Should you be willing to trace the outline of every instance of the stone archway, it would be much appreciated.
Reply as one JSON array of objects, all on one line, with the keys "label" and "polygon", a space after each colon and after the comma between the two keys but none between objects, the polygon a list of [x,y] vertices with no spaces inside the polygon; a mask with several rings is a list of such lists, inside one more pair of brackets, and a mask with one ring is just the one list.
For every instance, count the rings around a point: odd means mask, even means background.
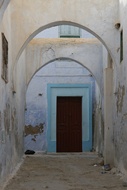
[{"label": "stone archway", "polygon": [[[13,43],[12,46],[14,47],[12,51],[13,58],[12,59],[14,64],[16,65],[19,58],[25,47],[36,34],[45,29],[50,27],[62,24],[66,24],[73,25],[80,27],[94,34],[103,44],[107,49],[111,56],[115,64],[116,63],[117,63],[119,59],[118,53],[115,50],[114,45],[115,43],[115,46],[119,46],[119,38],[117,38],[119,34],[114,27],[114,23],[116,22],[117,14],[117,2],[104,2],[101,5],[99,1],[94,7],[94,12],[93,9],[93,2],[91,1],[88,2],[87,7],[86,6],[82,6],[82,3],[79,3],[75,11],[75,6],[71,6],[71,5],[70,2],[64,4],[64,6],[67,10],[71,7],[71,10],[67,11],[68,13],[69,14],[65,14],[62,10],[64,1],[58,2],[60,3],[59,5],[57,0],[53,5],[59,6],[60,4],[60,9],[56,10],[58,11],[54,18],[54,9],[48,1],[44,6],[48,8],[43,13],[43,18],[39,17],[42,16],[42,9],[40,10],[41,6],[43,6],[43,2],[39,0],[38,1],[39,5],[41,5],[38,10],[38,13],[35,13],[35,8],[37,4],[35,6],[34,2],[23,2],[21,6],[20,2],[18,2],[18,3],[14,0],[12,6],[14,11],[13,14],[18,16],[12,21],[12,28],[17,32],[12,34],[12,39]],[[107,20],[107,14],[105,16],[105,9],[106,7],[110,7],[110,9],[107,9],[106,12],[110,11],[110,18],[108,19],[108,23],[104,21]],[[87,10],[88,12],[87,16],[89,16],[90,20],[86,16],[85,18],[84,12],[86,13]],[[14,40],[17,35],[19,38],[15,45],[15,40]],[[23,8],[27,14],[22,15],[23,11],[22,12]],[[79,14],[78,14],[77,10],[84,10]],[[22,34],[18,29],[22,27]],[[26,26],[28,26],[27,21],[28,23],[29,21],[29,27],[27,27],[28,30],[26,30]],[[50,13],[47,18],[47,12]],[[100,16],[100,11],[102,16],[101,18]],[[43,19],[45,18],[45,15],[47,19]],[[108,113],[106,114],[110,114],[112,113]],[[84,7],[84,9],[81,8]],[[112,18],[112,20],[109,19]],[[28,8],[29,5],[29,10]],[[114,10],[116,11],[111,11]],[[18,21],[20,20],[21,22]],[[111,125],[112,127],[112,122]]]},{"label": "stone archway", "polygon": [[4,13],[7,7],[10,2],[10,0],[1,0],[0,5],[0,23],[1,23]]},{"label": "stone archway", "polygon": [[65,39],[67,40],[61,39],[56,39],[58,40],[52,39],[44,39],[46,40],[40,39],[33,39],[29,44],[26,49],[26,65],[27,75],[26,84],[30,84],[29,83],[32,77],[40,68],[53,61],[63,59],[69,59],[75,61],[89,70],[97,82],[100,89],[103,89],[103,82],[102,77],[103,79],[102,67],[103,67],[100,60],[101,60],[101,54],[102,46],[100,42],[99,44],[99,41],[95,39],[87,40],[89,39],[77,39],[79,40],[73,39]]},{"label": "stone archway", "polygon": [[[85,47],[91,46],[92,42],[92,40],[90,44],[85,41],[81,41],[85,43],[76,43],[76,40],[69,41],[69,43],[60,39],[56,41],[54,40],[39,40],[35,39],[28,45],[26,53],[27,55],[27,61],[26,66],[27,64],[27,70],[29,74],[27,76],[27,80],[26,82],[28,85],[33,75],[42,67],[48,63],[52,62],[53,60],[66,59],[68,58],[77,62],[84,66],[89,70],[93,72],[92,73],[96,80],[99,85],[100,89],[103,89],[103,82],[102,77],[103,79],[102,69],[100,66],[100,60],[99,56],[97,61],[97,55],[99,55],[99,52],[102,47],[100,43],[97,42],[99,41],[93,40],[95,47],[92,45],[91,50],[91,52],[89,47],[89,52],[85,51]],[[110,144],[113,142],[108,140],[113,138],[112,137],[113,132],[111,126],[112,121],[113,120],[109,119],[109,114],[111,116],[109,108],[109,107],[105,105],[112,105],[112,100],[111,96],[112,86],[110,90],[106,87],[109,83],[109,79],[110,81],[111,79],[110,84],[112,84],[113,78],[109,78],[109,76],[114,76],[107,73],[108,69],[104,71],[109,75],[105,80],[106,81],[105,85],[105,104],[104,108],[105,116],[105,122],[106,127],[105,132],[105,140],[106,138],[105,145],[106,149],[105,153],[106,163],[109,158],[109,155],[107,159],[107,151],[109,151],[109,147],[106,142]],[[106,99],[107,95],[106,96],[107,91],[110,95],[110,98]],[[109,124],[110,126],[110,133],[107,129]],[[111,163],[112,157],[111,155],[110,159],[110,163]],[[109,68],[111,66],[109,62],[108,63]],[[112,70],[112,68],[109,69]],[[65,56],[66,53],[66,58]],[[92,59],[89,58],[91,57]],[[106,103],[109,102],[108,104]],[[111,146],[110,149],[111,151]]]},{"label": "stone archway", "polygon": [[[36,123],[38,120],[40,124],[41,123],[45,123],[46,127],[43,134],[40,134],[39,137],[35,138],[36,144],[35,142],[29,140],[34,138],[34,137],[27,136],[31,133],[27,133],[25,140],[26,144],[25,145],[26,148],[28,145],[32,146],[28,148],[36,147],[35,148],[37,149],[41,144],[45,144],[44,141],[45,137],[43,136],[48,125],[48,135],[47,134],[48,145],[48,151],[55,151],[55,143],[53,148],[53,145],[49,134],[52,134],[53,138],[55,138],[54,135],[56,129],[55,124],[52,124],[57,121],[55,121],[55,117],[53,115],[53,120],[52,122],[50,116],[51,114],[49,112],[51,111],[50,106],[52,107],[49,101],[48,106],[48,124],[45,122],[47,119],[43,120],[45,118],[46,118],[44,111],[45,110],[47,106],[46,104],[47,100],[43,99],[48,96],[48,101],[49,99],[50,95],[49,90],[47,92],[45,84],[46,80],[50,83],[54,84],[54,80],[58,82],[55,82],[54,90],[58,89],[59,87],[59,96],[61,92],[63,96],[64,95],[75,96],[80,95],[83,99],[83,113],[82,111],[83,117],[83,123],[87,123],[87,127],[85,132],[84,125],[85,124],[82,125],[83,129],[83,151],[87,151],[92,149],[92,128],[91,130],[92,124],[92,120],[88,117],[92,118],[92,107],[94,106],[94,102],[92,106],[91,97],[91,88],[94,93],[94,84],[92,83],[92,79],[91,75],[87,70],[88,74],[86,76],[84,72],[83,71],[82,76],[82,78],[80,74],[78,77],[78,73],[74,72],[75,67],[85,70],[81,65],[73,60],[67,59],[62,59],[61,57],[61,60],[53,60],[40,69],[34,76],[30,82],[28,88],[27,95],[27,99],[26,106],[27,104],[26,115],[26,119],[28,128],[32,126],[36,128],[37,128],[37,123],[35,126],[34,119]],[[63,69],[63,62],[66,63],[66,73],[65,70],[62,74],[63,79],[60,77],[58,81],[58,76],[54,74],[57,73],[58,75],[58,69],[56,73],[56,71],[52,65],[59,63],[58,66],[60,72],[60,74]],[[69,72],[70,72],[70,68],[73,69],[73,74],[72,78],[69,74],[67,78],[66,74],[63,78],[63,75]],[[89,103],[84,99],[88,96],[84,94],[86,93],[90,94],[88,99]],[[52,102],[54,107],[53,111],[56,110],[56,106],[54,105],[55,101]],[[73,91],[73,93],[69,94],[70,90],[71,87]],[[51,78],[52,74],[57,79]],[[40,135],[41,135],[43,139],[39,140]],[[41,97],[37,96],[39,93],[40,92]],[[40,119],[40,114],[44,115]],[[89,143],[88,141],[88,136],[90,137]],[[72,66],[72,62],[74,65],[74,69]],[[53,135],[51,131],[55,131],[54,132]],[[32,89],[34,89],[33,93],[32,94]],[[47,79],[47,73],[49,77]],[[64,85],[60,85],[64,83],[66,84]],[[63,94],[64,87],[65,89],[64,93]],[[89,113],[88,109],[90,109],[90,113]],[[89,134],[87,130],[90,130]],[[92,100],[94,98],[94,94],[93,96]],[[34,97],[33,100],[32,99],[31,101],[32,97]],[[71,67],[68,66],[71,64]],[[87,137],[86,138],[86,134],[88,135]],[[50,85],[49,87],[48,89],[50,89]],[[38,105],[38,101],[40,102]],[[29,118],[33,118],[32,120]],[[91,124],[89,122],[90,120]],[[68,67],[68,72],[67,70]],[[89,107],[91,104],[90,108]],[[42,121],[40,122],[41,119]]]},{"label": "stone archway", "polygon": [[[119,32],[115,29],[114,25],[117,19],[118,2],[114,1],[113,2],[107,1],[92,3],[94,1],[90,0],[86,3],[80,0],[77,4],[77,1],[75,0],[72,2],[66,2],[66,4],[64,0],[59,1],[55,0],[52,2],[48,1],[44,2],[40,0],[34,1],[35,0],[29,1],[22,1],[22,2],[14,0],[10,3],[13,11],[10,17],[12,17],[12,29],[13,27],[12,36],[12,44],[14,51],[12,52],[13,56],[13,62],[16,63],[24,49],[31,40],[37,34],[41,31],[51,27],[63,24],[74,25],[81,28],[86,30],[96,36],[103,44],[107,49],[111,55],[112,59],[117,63],[117,54],[114,48],[114,44],[119,47],[119,42],[118,38]],[[15,41],[16,36],[18,39],[18,41]],[[62,10],[64,6],[64,11]],[[34,11],[37,9],[39,11]],[[64,13],[66,9],[66,14]],[[58,9],[55,8],[58,7]],[[108,20],[108,22],[105,21]],[[19,29],[22,28],[22,30]],[[5,14],[6,16],[6,11]]]},{"label": "stone archway", "polygon": [[[68,39],[64,40],[60,39],[55,40],[51,39],[34,39],[29,44],[26,50],[26,58],[27,56],[26,69],[27,77],[26,82],[27,86],[30,82],[35,74],[40,70],[40,68],[44,67],[49,64],[50,64],[56,60],[57,61],[64,60],[64,61],[68,60],[73,61],[79,64],[88,69],[98,84],[99,88],[99,89],[103,89],[103,75],[101,66],[101,61],[100,61],[102,56],[101,53],[102,46],[99,42],[98,40],[94,39],[90,40],[82,39],[75,40],[73,39]],[[100,115],[99,114],[98,118],[104,117]],[[103,136],[101,133],[100,136]],[[103,145],[103,142],[99,143],[101,144],[102,143]],[[101,93],[103,94],[102,90]],[[103,139],[103,137],[102,138],[99,139]]]}]

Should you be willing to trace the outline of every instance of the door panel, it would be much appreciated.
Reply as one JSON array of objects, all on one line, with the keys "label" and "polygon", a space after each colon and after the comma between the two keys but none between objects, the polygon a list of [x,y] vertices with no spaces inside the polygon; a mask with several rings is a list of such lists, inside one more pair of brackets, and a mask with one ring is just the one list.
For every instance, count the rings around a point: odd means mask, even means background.
[{"label": "door panel", "polygon": [[80,97],[58,97],[57,100],[57,152],[82,152],[82,98]]}]

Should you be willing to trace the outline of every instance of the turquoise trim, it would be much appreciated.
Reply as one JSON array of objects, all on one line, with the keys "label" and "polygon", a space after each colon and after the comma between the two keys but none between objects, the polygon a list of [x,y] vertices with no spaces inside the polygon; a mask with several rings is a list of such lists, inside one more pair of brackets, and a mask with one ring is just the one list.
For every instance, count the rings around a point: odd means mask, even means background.
[{"label": "turquoise trim", "polygon": [[78,96],[82,97],[82,151],[90,151],[92,148],[92,93],[91,84],[48,84],[47,86],[48,104],[48,129],[47,133],[48,147],[47,151],[50,152],[56,152],[56,104],[57,96]]}]

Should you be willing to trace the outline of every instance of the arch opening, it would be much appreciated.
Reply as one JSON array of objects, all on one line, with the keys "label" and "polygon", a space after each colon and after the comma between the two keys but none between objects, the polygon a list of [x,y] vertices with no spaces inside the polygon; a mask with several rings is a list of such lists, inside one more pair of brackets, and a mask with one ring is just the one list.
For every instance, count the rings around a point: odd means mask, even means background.
[{"label": "arch opening", "polygon": [[[102,92],[102,98],[99,97],[101,97],[100,93],[99,96],[98,94],[99,100],[97,104],[97,110],[98,114],[96,114],[96,116],[98,115],[99,117],[99,126],[101,126],[100,128],[102,129],[96,133],[101,137],[95,139],[100,139],[97,144],[99,144],[100,146],[97,145],[96,148],[97,151],[101,153],[103,153],[104,143],[104,121],[103,117],[104,113],[104,109],[102,101],[104,98],[103,85],[105,84],[101,85],[98,85],[102,87],[100,87],[100,91]],[[110,59],[108,59],[108,62],[106,59],[105,64],[106,67],[110,67],[111,69],[112,65],[113,64],[109,64],[109,61],[112,61],[111,56],[109,56],[108,52],[107,55],[108,55]],[[39,67],[34,70],[34,72],[32,72],[32,73],[31,77],[28,77],[27,83],[28,85],[30,80],[33,76],[33,74],[35,73],[41,68],[39,64]],[[58,57],[54,59],[55,60],[63,58],[61,59],[65,58],[65,59],[68,57],[61,56],[59,57],[58,55]],[[41,67],[44,67],[44,65],[49,64],[51,61],[52,60],[53,62],[53,59],[49,59],[49,61],[45,62],[45,64]],[[73,60],[77,62],[77,63],[81,63],[83,65],[81,62],[76,60],[77,59],[70,58],[70,60]],[[94,74],[93,73],[92,71],[93,76],[96,78]],[[101,80],[103,84],[103,82],[105,81]],[[86,66],[86,68],[90,68],[88,67]],[[99,133],[101,130],[101,134]],[[103,74],[101,71],[100,74],[101,72],[103,76]],[[98,136],[96,135],[95,135],[96,137]],[[97,79],[96,80],[97,82]]]},{"label": "arch opening", "polygon": [[84,65],[82,65],[84,64],[75,59],[67,57],[57,57],[59,58],[52,59],[48,62],[44,64],[44,65],[40,67],[33,73],[32,74],[32,75],[28,81],[27,84],[27,89],[31,81],[36,74],[37,73],[44,67],[47,66],[47,65],[52,63],[56,61],[70,61],[71,63],[71,61],[76,63],[83,67],[87,70],[88,70],[89,74],[89,76],[93,77],[96,82],[100,92],[101,94],[101,89],[100,91],[101,88],[97,81],[96,76],[93,75],[95,74],[91,72],[93,71],[89,70],[91,69],[89,68]]},{"label": "arch opening", "polygon": [[[55,94],[56,93],[55,97],[73,97],[82,97],[83,102],[87,98],[89,105],[84,103],[86,107],[85,108],[83,104],[82,111],[83,116],[82,127],[82,151],[89,151],[95,149],[98,151],[99,147],[98,146],[98,141],[97,132],[98,128],[103,126],[99,126],[102,119],[102,115],[97,113],[101,106],[101,95],[97,83],[88,70],[76,61],[69,59],[65,59],[59,58],[61,59],[53,60],[46,64],[37,71],[32,78],[29,83],[26,95],[26,111],[25,115],[26,119],[25,126],[25,150],[30,149],[37,151],[47,151],[52,152],[57,151],[57,139],[56,135],[57,131],[57,125],[56,121],[57,115],[57,109],[54,104],[54,100],[48,101],[53,95],[51,91],[51,95],[48,89],[53,88]],[[88,137],[84,133],[90,133],[89,139],[90,138],[91,144],[88,146],[86,142],[89,140],[83,140]],[[84,117],[86,119],[88,128],[85,132]],[[53,106],[56,113],[52,113],[53,111],[51,108],[51,114],[49,109]],[[88,115],[87,109],[92,111]],[[52,118],[50,115],[55,114],[56,116]],[[98,115],[98,117],[95,122],[95,115]],[[53,140],[55,142],[54,146],[51,145]],[[90,93],[88,98],[86,93]],[[54,140],[49,138],[51,135]],[[72,93],[69,92],[71,87]],[[93,117],[93,123],[91,122]],[[86,149],[83,147],[87,147]]]},{"label": "arch opening", "polygon": [[[112,60],[114,60],[112,53],[111,52],[103,39],[95,33],[95,32],[88,28],[80,24],[74,22],[68,21],[56,21],[58,22],[53,22],[39,28],[30,35],[26,40],[19,51],[17,55],[15,65],[18,62],[19,58],[24,50],[32,39],[38,34],[43,31],[49,28],[51,28],[57,26],[64,25],[68,25],[77,27],[81,28],[81,29],[86,31],[90,33],[96,37],[104,46],[107,50],[109,54],[110,55]],[[115,63],[114,61],[112,62]]]}]

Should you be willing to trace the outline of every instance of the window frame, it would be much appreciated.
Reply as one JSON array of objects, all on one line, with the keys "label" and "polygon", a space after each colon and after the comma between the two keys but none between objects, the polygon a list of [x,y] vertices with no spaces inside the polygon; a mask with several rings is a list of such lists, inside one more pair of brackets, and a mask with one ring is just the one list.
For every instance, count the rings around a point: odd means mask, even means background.
[{"label": "window frame", "polygon": [[[78,27],[70,25],[61,25],[58,27],[59,37],[60,38],[81,38],[81,29]],[[61,34],[61,28],[60,27],[62,26],[66,26],[75,27],[79,29],[79,35],[75,35],[67,33],[69,34],[65,35],[67,34]]]}]

